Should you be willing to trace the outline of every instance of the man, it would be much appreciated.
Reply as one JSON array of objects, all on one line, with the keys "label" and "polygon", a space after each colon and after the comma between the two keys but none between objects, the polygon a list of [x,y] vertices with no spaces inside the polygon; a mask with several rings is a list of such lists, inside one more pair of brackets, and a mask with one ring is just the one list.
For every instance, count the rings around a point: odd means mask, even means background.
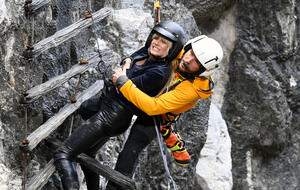
[{"label": "man", "polygon": [[[170,125],[178,114],[182,113],[194,107],[200,99],[207,99],[213,92],[214,84],[210,76],[219,65],[223,57],[223,50],[219,43],[215,40],[204,35],[191,39],[185,46],[183,50],[178,57],[178,65],[176,70],[174,83],[169,89],[169,91],[157,97],[150,97],[138,89],[133,82],[126,77],[126,69],[116,69],[113,75],[113,81],[125,98],[131,102],[137,107],[149,115],[161,115],[161,119],[164,125],[160,128],[167,145],[171,149],[176,162],[183,165],[190,163],[190,158],[184,147],[182,140],[172,133],[172,129]],[[120,154],[116,166],[116,170],[121,171],[119,168],[128,168],[135,167],[137,160],[137,156],[151,141],[155,136],[154,127],[150,128],[148,126],[147,131],[139,130],[140,131],[132,130],[130,133],[123,150]],[[110,181],[107,189],[114,189],[112,186],[118,186]],[[135,163],[135,165],[128,165],[128,159],[131,163]],[[148,138],[148,142],[144,140]],[[172,141],[172,145],[168,143]],[[131,153],[135,151],[135,155]],[[115,189],[121,189],[119,187]]]}]

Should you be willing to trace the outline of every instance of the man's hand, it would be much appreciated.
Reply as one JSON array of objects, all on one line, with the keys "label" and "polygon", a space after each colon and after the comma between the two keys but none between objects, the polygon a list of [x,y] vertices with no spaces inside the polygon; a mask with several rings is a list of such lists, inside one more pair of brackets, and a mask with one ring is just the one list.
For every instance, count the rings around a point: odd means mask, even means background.
[{"label": "man's hand", "polygon": [[122,69],[129,69],[130,68],[131,60],[132,62],[131,58],[128,57],[126,58],[122,61]]},{"label": "man's hand", "polygon": [[126,75],[126,69],[124,68],[125,69],[118,68],[114,70],[114,74],[112,75],[112,79],[114,86],[116,86],[116,82],[119,77],[123,75],[127,76]]}]

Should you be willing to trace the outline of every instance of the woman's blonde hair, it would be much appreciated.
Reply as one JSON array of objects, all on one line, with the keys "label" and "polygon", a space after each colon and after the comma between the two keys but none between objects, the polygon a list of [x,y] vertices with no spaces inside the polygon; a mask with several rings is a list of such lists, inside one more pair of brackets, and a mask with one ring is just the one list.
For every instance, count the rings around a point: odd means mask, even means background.
[{"label": "woman's blonde hair", "polygon": [[[177,65],[176,59],[175,59],[169,63],[166,64],[171,64],[170,69],[170,75],[168,79],[168,80],[164,86],[156,96],[156,97],[159,96],[167,91],[168,91],[169,86],[171,86],[172,82],[173,82],[175,70]],[[170,49],[172,48],[173,42],[171,41],[167,38],[162,35],[155,33],[154,33],[152,37],[152,39],[156,38],[157,37],[162,36],[166,41],[168,48],[166,52],[166,55],[161,56],[163,57],[166,57],[168,54]]]},{"label": "woman's blonde hair", "polygon": [[172,62],[168,64],[171,64],[170,69],[170,75],[168,79],[168,80],[164,86],[156,96],[157,97],[164,93],[168,91],[169,87],[172,85],[175,75],[175,71],[178,64],[177,61],[178,63],[178,59],[173,59],[175,60],[171,61]]}]

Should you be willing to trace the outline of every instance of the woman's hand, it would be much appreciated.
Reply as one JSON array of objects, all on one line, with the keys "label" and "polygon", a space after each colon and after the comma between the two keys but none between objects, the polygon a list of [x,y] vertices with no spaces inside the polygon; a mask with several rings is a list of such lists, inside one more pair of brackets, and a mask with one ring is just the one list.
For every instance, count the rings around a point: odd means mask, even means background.
[{"label": "woman's hand", "polygon": [[126,69],[124,68],[125,69],[118,68],[114,70],[114,74],[112,75],[112,79],[114,86],[116,86],[116,82],[119,77],[123,75],[127,76],[126,75]]}]

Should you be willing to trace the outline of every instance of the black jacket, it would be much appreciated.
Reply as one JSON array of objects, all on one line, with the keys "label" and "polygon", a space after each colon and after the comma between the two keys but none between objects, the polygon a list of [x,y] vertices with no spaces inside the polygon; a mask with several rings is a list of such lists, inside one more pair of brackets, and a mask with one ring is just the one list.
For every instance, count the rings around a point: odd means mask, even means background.
[{"label": "black jacket", "polygon": [[[134,114],[140,117],[144,117],[146,122],[152,121],[150,117],[140,110],[133,105],[132,103],[125,99],[122,94],[118,94],[114,86],[107,86],[103,92],[100,98],[101,102],[101,108],[100,110],[101,114],[97,114],[96,118],[93,118],[94,122],[98,123],[103,125],[108,136],[113,136],[118,135],[122,133],[129,128],[128,121],[131,120],[132,115]],[[151,96],[155,96],[163,87],[166,83],[170,74],[170,65],[165,63],[163,60],[157,61],[152,61],[148,59],[148,52],[146,48],[143,48],[131,55],[132,60],[131,67],[127,71],[127,77],[134,81],[135,85],[140,89],[147,94]],[[139,66],[134,63],[145,58],[147,59],[144,64]]]}]

